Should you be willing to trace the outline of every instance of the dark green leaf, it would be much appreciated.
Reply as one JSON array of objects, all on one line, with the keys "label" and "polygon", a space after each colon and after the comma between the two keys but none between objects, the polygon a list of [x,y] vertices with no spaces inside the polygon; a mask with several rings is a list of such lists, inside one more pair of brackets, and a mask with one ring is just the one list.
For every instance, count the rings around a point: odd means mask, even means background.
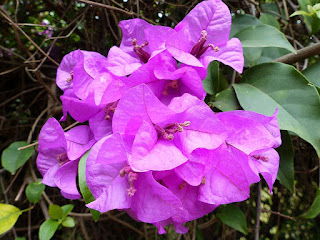
[{"label": "dark green leaf", "polygon": [[244,214],[238,207],[231,205],[226,205],[219,209],[219,210],[217,214],[216,215],[223,223],[245,234],[248,234],[246,218]]},{"label": "dark green leaf", "polygon": [[252,111],[271,116],[277,107],[279,109],[278,118],[280,129],[292,131],[305,140],[312,144],[320,157],[320,130],[319,126],[320,118],[320,103],[318,93],[314,86],[310,85],[308,80],[299,72],[294,67],[281,63],[266,63],[254,67],[250,69],[244,74],[243,83],[239,84],[234,84],[234,88],[238,99],[243,109]]},{"label": "dark green leaf", "polygon": [[277,178],[280,182],[283,185],[292,193],[294,193],[294,151],[293,146],[290,135],[289,135],[287,131],[281,131],[282,144],[277,150],[280,156],[280,163]]},{"label": "dark green leaf", "polygon": [[41,195],[45,188],[45,185],[40,182],[42,181],[37,181],[35,182],[31,182],[26,188],[26,195],[29,201],[34,204],[40,201]]},{"label": "dark green leaf", "polygon": [[3,167],[12,174],[14,174],[18,168],[22,166],[32,155],[34,151],[34,147],[30,147],[25,149],[19,150],[17,149],[19,148],[28,145],[28,143],[23,141],[19,141],[13,143],[7,148],[2,152],[1,161]]},{"label": "dark green leaf", "polygon": [[320,62],[318,62],[307,68],[302,72],[307,79],[311,82],[317,87],[320,88]]},{"label": "dark green leaf", "polygon": [[233,89],[229,88],[217,94],[213,103],[212,103],[214,107],[215,107],[222,111],[231,111],[240,109],[240,107],[234,91]]},{"label": "dark green leaf", "polygon": [[[84,199],[86,204],[91,202],[95,200],[94,197],[91,192],[87,185],[86,180],[85,171],[87,158],[89,154],[89,151],[85,153],[80,160],[78,170],[79,185],[81,193]],[[100,216],[100,212],[97,211],[93,209],[90,209],[91,212],[93,217],[94,221],[98,221],[98,220]]]},{"label": "dark green leaf", "polygon": [[207,75],[206,77],[202,82],[204,89],[208,94],[213,95],[218,91],[220,83],[219,80],[219,62],[215,61],[212,61],[209,65],[207,71]]},{"label": "dark green leaf", "polygon": [[68,205],[61,206],[61,208],[63,212],[62,218],[64,218],[71,212],[74,207],[74,205],[72,204],[66,204]]},{"label": "dark green leaf", "polygon": [[317,186],[316,189],[316,195],[314,200],[312,204],[308,210],[301,215],[301,217],[308,219],[312,219],[319,215],[320,213],[320,191]]},{"label": "dark green leaf", "polygon": [[63,211],[61,207],[57,205],[53,204],[54,205],[50,205],[49,208],[49,215],[51,219],[57,220],[62,219],[63,215]]},{"label": "dark green leaf", "polygon": [[69,216],[65,218],[62,222],[62,226],[71,228],[75,226],[75,222],[73,218]]},{"label": "dark green leaf", "polygon": [[276,18],[273,15],[269,14],[264,14],[260,16],[259,20],[264,24],[272,26],[278,29],[279,31],[280,29],[280,25]]},{"label": "dark green leaf", "polygon": [[57,229],[59,225],[59,222],[55,220],[51,219],[49,219],[47,220],[41,224],[39,231],[39,239],[42,240],[50,240],[53,236]]},{"label": "dark green leaf", "polygon": [[266,48],[262,48],[262,52],[260,57],[257,61],[256,63],[259,64],[263,63],[270,62],[275,59],[287,54],[291,52],[290,51],[286,49],[282,48],[268,47]]},{"label": "dark green leaf", "polygon": [[247,27],[251,26],[255,26],[263,23],[257,19],[257,18],[251,15],[245,14],[239,14],[232,17],[232,24],[231,28],[230,37],[231,38],[241,30]]},{"label": "dark green leaf", "polygon": [[282,32],[281,32],[277,29],[271,26],[263,24],[261,24],[256,26],[251,26],[243,29],[234,36],[238,38],[239,38],[242,44],[243,49],[244,48],[269,47],[274,47],[283,48],[288,50],[292,52],[295,52],[295,50],[291,45],[283,34]]}]

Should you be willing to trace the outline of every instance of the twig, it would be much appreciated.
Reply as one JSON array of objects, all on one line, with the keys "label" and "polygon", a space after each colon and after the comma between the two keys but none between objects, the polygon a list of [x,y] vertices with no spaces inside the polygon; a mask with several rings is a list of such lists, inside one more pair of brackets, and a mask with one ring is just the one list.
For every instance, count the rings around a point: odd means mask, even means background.
[{"label": "twig", "polygon": [[256,210],[256,214],[255,231],[255,238],[253,239],[258,240],[259,240],[259,235],[260,221],[261,205],[261,182],[259,182],[257,188],[257,193]]},{"label": "twig", "polygon": [[139,230],[126,222],[123,221],[109,214],[108,213],[108,217],[111,217],[109,218],[129,228],[137,233],[142,236],[144,236],[144,233]]},{"label": "twig", "polygon": [[8,186],[5,191],[5,193],[9,193],[8,192],[15,181],[18,177],[23,168],[23,166],[19,168],[19,169],[15,174],[12,180]]},{"label": "twig", "polygon": [[77,1],[92,5],[104,8],[111,10],[118,11],[125,14],[129,15],[133,15],[135,13],[127,11],[116,7],[104,4],[91,1],[87,0],[79,0]]},{"label": "twig", "polygon": [[22,95],[29,92],[42,88],[43,88],[42,86],[38,86],[38,87],[31,88],[23,91],[8,99],[0,104],[0,108],[1,107],[5,105],[9,102],[15,99],[21,95]]},{"label": "twig", "polygon": [[297,51],[297,53],[291,53],[278,58],[272,61],[275,62],[280,62],[288,64],[291,64],[303,60],[312,56],[319,55],[320,53],[320,43],[317,43],[310,46],[304,48]]},{"label": "twig", "polygon": [[208,221],[204,223],[200,224],[198,224],[198,229],[204,229],[210,226],[216,222],[217,220],[217,218],[213,218]]},{"label": "twig", "polygon": [[81,217],[79,220],[81,230],[83,234],[84,239],[86,240],[90,240],[90,238],[88,234],[85,226],[84,221]]},{"label": "twig", "polygon": [[197,222],[195,219],[194,222],[193,231],[192,240],[196,240],[196,232]]},{"label": "twig", "polygon": [[12,25],[22,33],[32,44],[33,45],[44,55],[55,64],[58,66],[60,65],[53,59],[49,56],[29,37],[29,35],[24,32],[19,25],[14,22],[6,13],[2,6],[0,6],[0,14]]},{"label": "twig", "polygon": [[270,210],[265,209],[261,209],[262,212],[268,212],[272,214],[278,215],[278,216],[286,218],[291,220],[295,221],[297,220],[293,217],[287,215],[281,214],[281,213]]}]

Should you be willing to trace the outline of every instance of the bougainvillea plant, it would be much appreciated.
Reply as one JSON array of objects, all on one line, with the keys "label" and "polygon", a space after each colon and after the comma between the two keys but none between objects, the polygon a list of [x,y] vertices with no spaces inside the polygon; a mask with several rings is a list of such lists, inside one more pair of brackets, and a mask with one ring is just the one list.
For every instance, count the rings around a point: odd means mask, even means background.
[{"label": "bougainvillea plant", "polygon": [[81,197],[76,184],[79,160],[88,151],[85,174],[87,184],[95,199],[86,206],[102,213],[114,209],[125,210],[133,219],[156,225],[160,234],[165,232],[164,227],[172,223],[179,234],[189,231],[184,227],[184,223],[201,217],[214,210],[217,206],[245,200],[250,197],[250,185],[260,181],[259,173],[264,177],[271,191],[276,178],[279,164],[279,154],[273,149],[280,146],[281,142],[280,132],[277,121],[277,109],[271,117],[245,110],[216,113],[203,101],[206,95],[201,82],[206,76],[209,63],[215,60],[231,67],[240,73],[243,69],[244,61],[241,43],[236,37],[229,40],[231,24],[231,15],[226,5],[221,0],[210,0],[199,3],[174,29],[168,27],[154,26],[140,19],[125,20],[119,23],[123,33],[122,41],[120,47],[112,46],[107,57],[95,52],[77,50],[66,55],[57,71],[57,84],[64,93],[61,97],[63,105],[63,116],[60,121],[65,121],[68,112],[75,120],[84,123],[64,133],[57,120],[50,118],[40,131],[37,165],[40,172],[43,176],[43,183],[52,187],[58,187],[65,198],[76,199]]}]

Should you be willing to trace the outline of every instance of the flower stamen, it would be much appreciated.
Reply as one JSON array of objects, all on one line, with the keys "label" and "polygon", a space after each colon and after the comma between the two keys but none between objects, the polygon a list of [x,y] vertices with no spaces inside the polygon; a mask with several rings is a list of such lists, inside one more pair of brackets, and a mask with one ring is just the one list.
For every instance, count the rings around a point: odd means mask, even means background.
[{"label": "flower stamen", "polygon": [[203,30],[201,33],[200,39],[199,40],[194,46],[190,52],[190,54],[196,57],[196,58],[200,58],[207,50],[209,48],[210,48],[215,52],[219,51],[219,47],[212,45],[214,44],[203,45],[206,43],[207,39],[207,34],[206,30]]},{"label": "flower stamen", "polygon": [[115,112],[117,105],[119,101],[120,100],[118,100],[114,102],[106,105],[106,107],[104,109],[105,114],[106,114],[105,118],[106,120],[110,120],[113,115],[114,111]]},{"label": "flower stamen", "polygon": [[268,162],[269,161],[268,157],[267,157],[260,155],[253,155],[252,157],[256,160],[262,160],[264,162]]},{"label": "flower stamen", "polygon": [[130,186],[127,190],[128,196],[133,197],[136,191],[137,191],[132,183],[138,179],[138,174],[132,170],[130,166],[126,166],[120,170],[120,177],[125,177],[125,175],[127,175]]},{"label": "flower stamen", "polygon": [[147,46],[149,44],[148,41],[144,41],[146,42],[140,45],[138,45],[137,41],[138,40],[134,38],[132,41],[132,45],[134,46],[133,49],[134,51],[142,62],[147,63],[150,57],[150,54],[144,50],[143,51],[143,47]]},{"label": "flower stamen", "polygon": [[163,127],[162,127],[158,125],[154,125],[155,128],[158,133],[158,135],[163,137],[168,140],[172,140],[174,139],[174,135],[173,134],[177,132],[181,132],[183,131],[183,127],[187,127],[190,126],[190,121],[186,121],[183,123],[172,123],[168,124]]}]

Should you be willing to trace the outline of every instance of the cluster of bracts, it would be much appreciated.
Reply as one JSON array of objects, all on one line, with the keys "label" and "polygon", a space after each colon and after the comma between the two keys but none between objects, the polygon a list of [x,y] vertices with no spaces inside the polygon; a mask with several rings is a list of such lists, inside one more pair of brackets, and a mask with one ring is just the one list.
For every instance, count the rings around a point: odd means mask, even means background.
[{"label": "cluster of bracts", "polygon": [[278,171],[279,157],[275,149],[282,143],[275,112],[271,117],[248,111],[235,111],[216,113],[203,101],[206,94],[201,81],[206,77],[208,64],[214,60],[221,62],[241,73],[244,63],[241,42],[235,38],[229,39],[231,17],[228,7],[220,0],[208,0],[200,3],[174,28],[152,25],[140,19],[120,21],[123,37],[120,47],[115,46],[110,49],[107,58],[95,52],[75,50],[64,57],[57,72],[57,85],[65,92],[62,96],[63,114],[61,121],[65,120],[68,112],[76,121],[89,123],[77,126],[68,131],[64,132],[58,121],[52,118],[44,125],[39,136],[37,166],[43,177],[43,183],[49,186],[60,188],[62,195],[70,199],[76,199],[81,197],[77,188],[78,163],[81,157],[90,150],[86,164],[86,182],[95,199],[87,207],[103,212],[115,209],[124,210],[136,220],[156,225],[161,233],[165,233],[165,226],[172,223],[178,233],[185,233],[187,229],[184,223],[201,217],[214,210],[218,205],[242,201],[250,196],[250,184],[260,181],[259,173],[264,177],[271,191]]}]

